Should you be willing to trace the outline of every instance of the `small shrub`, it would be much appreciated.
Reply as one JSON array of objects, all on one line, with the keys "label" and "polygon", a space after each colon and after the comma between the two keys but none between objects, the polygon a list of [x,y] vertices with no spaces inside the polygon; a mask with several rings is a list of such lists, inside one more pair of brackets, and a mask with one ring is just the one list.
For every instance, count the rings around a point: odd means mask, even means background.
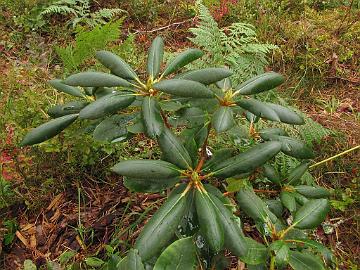
[{"label": "small shrub", "polygon": [[95,12],[91,12],[91,0],[60,0],[42,10],[41,16],[45,17],[49,15],[57,14],[65,16],[69,15],[71,18],[68,23],[70,25],[74,28],[79,24],[84,26],[85,25],[92,27],[99,25],[106,24],[109,20],[113,19],[116,15],[124,13],[124,10],[120,9],[110,9],[106,8],[99,10]]},{"label": "small shrub", "polygon": [[[124,185],[133,192],[160,192],[167,189],[173,189],[165,202],[144,226],[134,246],[122,260],[115,254],[104,267],[110,268],[114,264],[123,269],[144,269],[149,266],[155,269],[195,269],[200,266],[211,270],[222,261],[222,269],[226,267],[225,249],[252,268],[271,268],[289,266],[295,269],[323,269],[332,262],[332,255],[327,248],[308,238],[307,232],[321,224],[329,210],[328,191],[322,187],[307,185],[302,177],[309,169],[310,161],[314,156],[311,149],[301,141],[290,137],[281,128],[249,129],[250,139],[239,154],[235,148],[216,149],[212,154],[210,150],[210,138],[228,132],[239,119],[247,119],[252,124],[263,119],[293,125],[300,125],[305,122],[300,115],[285,107],[256,99],[256,95],[279,86],[285,80],[279,73],[267,72],[236,85],[231,84],[232,71],[226,68],[206,68],[179,73],[184,66],[202,57],[204,53],[197,49],[188,49],[176,56],[162,69],[164,46],[162,38],[156,37],[149,50],[145,77],[139,76],[122,58],[108,51],[97,51],[96,58],[112,72],[83,72],[71,75],[64,80],[53,80],[49,83],[59,91],[77,97],[78,101],[53,108],[49,113],[53,119],[29,132],[22,142],[23,146],[37,144],[54,137],[76,121],[83,121],[95,127],[93,134],[95,139],[116,143],[140,133],[157,142],[162,154],[159,159],[122,160],[110,169],[123,177]],[[302,161],[299,165],[280,174],[271,164],[279,152]],[[259,235],[256,240],[244,234],[240,218],[236,214],[238,208],[254,224]],[[232,192],[223,193],[223,187],[228,183],[228,191],[233,181]],[[237,204],[229,198],[236,198]]]}]

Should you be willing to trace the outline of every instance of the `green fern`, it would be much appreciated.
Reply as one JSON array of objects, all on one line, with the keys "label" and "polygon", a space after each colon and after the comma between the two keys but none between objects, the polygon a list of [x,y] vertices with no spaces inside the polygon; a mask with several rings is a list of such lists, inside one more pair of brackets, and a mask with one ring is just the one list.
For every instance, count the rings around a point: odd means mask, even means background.
[{"label": "green fern", "polygon": [[65,70],[69,72],[76,70],[88,59],[94,55],[96,50],[105,48],[107,44],[114,41],[118,39],[120,35],[120,27],[122,23],[122,20],[118,20],[118,21],[106,24],[102,26],[96,26],[93,30],[89,31],[80,31],[76,36],[75,44],[64,47],[55,47],[56,52],[61,59],[64,65]]},{"label": "green fern", "polygon": [[305,124],[301,126],[295,126],[294,128],[296,129],[300,136],[302,140],[304,140],[307,145],[311,146],[315,143],[320,143],[323,138],[334,134],[334,131],[331,130],[324,127],[320,124],[312,120],[311,118],[307,117],[303,114],[303,116],[305,120]]},{"label": "green fern", "polygon": [[236,75],[232,77],[233,81],[237,83],[241,82],[263,72],[265,67],[268,63],[267,59],[267,55],[277,49],[277,46],[270,44],[263,44],[258,41],[254,26],[243,23],[234,23],[228,27],[220,29],[218,25],[205,5],[202,4],[202,1],[198,0],[195,4],[199,14],[199,23],[197,27],[189,29],[195,36],[189,39],[199,47],[208,53],[198,65],[197,68],[208,65],[217,66],[225,65],[230,67]]},{"label": "green fern", "polygon": [[60,0],[46,8],[41,12],[41,16],[51,15],[54,14],[67,15],[71,14],[73,16],[69,22],[74,29],[78,24],[83,25],[87,25],[93,27],[100,24],[105,24],[117,15],[126,12],[121,9],[111,9],[105,8],[93,13],[91,12],[90,7],[91,7],[90,0]]}]

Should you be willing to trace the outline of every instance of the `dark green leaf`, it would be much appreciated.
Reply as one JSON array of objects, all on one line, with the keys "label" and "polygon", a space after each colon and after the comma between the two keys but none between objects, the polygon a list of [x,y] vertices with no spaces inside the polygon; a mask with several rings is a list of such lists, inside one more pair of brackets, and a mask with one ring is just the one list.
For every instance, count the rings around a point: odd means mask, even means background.
[{"label": "dark green leaf", "polygon": [[184,195],[175,191],[153,216],[145,225],[135,243],[135,248],[139,250],[139,253],[144,262],[157,255],[166,245],[173,236],[184,214],[187,207],[187,195]]},{"label": "dark green leaf", "polygon": [[295,198],[291,192],[283,191],[280,194],[280,198],[283,205],[292,213],[296,210],[296,203]]},{"label": "dark green leaf", "polygon": [[300,244],[305,246],[303,247],[307,247],[317,251],[322,255],[326,263],[329,263],[333,261],[334,260],[334,256],[332,252],[328,248],[321,244],[313,240],[305,239],[296,239],[296,242],[300,243]]},{"label": "dark green leaf", "polygon": [[216,165],[220,162],[229,158],[232,157],[233,153],[234,153],[234,149],[228,148],[224,148],[215,152],[211,158],[205,163],[203,169],[206,170]]},{"label": "dark green leaf", "polygon": [[314,257],[314,255],[295,251],[290,251],[289,263],[291,267],[295,270],[325,270],[325,269],[321,262]]},{"label": "dark green leaf", "polygon": [[188,64],[199,58],[203,56],[204,54],[201,50],[197,49],[188,49],[180,53],[169,63],[167,65],[163,73],[163,76],[166,76],[177,71]]},{"label": "dark green leaf", "polygon": [[96,58],[115,75],[116,75],[125,79],[130,79],[134,80],[137,79],[137,76],[133,69],[121,58],[115,54],[111,52],[103,50],[102,51],[98,51],[96,54]]},{"label": "dark green leaf", "polygon": [[318,198],[323,198],[328,197],[330,196],[330,192],[325,188],[318,186],[312,186],[300,185],[295,187],[296,191],[305,196],[305,197],[317,199]]},{"label": "dark green leaf", "polygon": [[280,177],[278,173],[273,166],[269,165],[270,164],[265,164],[263,167],[263,172],[265,177],[272,182],[278,185],[280,185],[281,182]]},{"label": "dark green leaf", "polygon": [[211,202],[216,212],[219,217],[219,221],[222,225],[224,229],[224,243],[225,247],[229,249],[234,255],[239,256],[244,256],[247,252],[247,246],[246,239],[240,227],[240,225],[236,224],[234,215],[231,212],[223,203],[218,197],[209,192],[208,194]]},{"label": "dark green leaf", "polygon": [[135,249],[131,249],[128,253],[126,257],[120,261],[115,269],[111,269],[114,270],[145,270],[145,268],[143,264],[141,259],[142,259],[139,255],[137,250]]},{"label": "dark green leaf", "polygon": [[287,184],[295,186],[301,182],[301,178],[305,173],[308,170],[310,162],[303,162],[292,170],[289,174],[287,182]]},{"label": "dark green leaf", "polygon": [[155,192],[159,192],[168,188],[170,188],[180,181],[180,177],[166,178],[154,178],[156,179],[150,178],[138,178],[124,177],[124,186],[130,190],[134,192],[148,192],[152,193]]},{"label": "dark green leaf", "polygon": [[150,178],[154,179],[159,178],[167,178],[165,179],[176,177],[180,175],[180,169],[171,163],[159,160],[126,160],[118,163],[110,169],[114,172],[121,175],[133,178]]},{"label": "dark green leaf", "polygon": [[245,95],[251,95],[270,90],[280,85],[284,82],[284,77],[281,75],[277,73],[273,72],[267,72],[254,77],[246,81],[237,87],[237,90],[240,94]]},{"label": "dark green leaf", "polygon": [[115,86],[129,87],[131,86],[129,82],[117,76],[111,74],[100,72],[82,72],[70,76],[66,79],[64,81],[65,84],[73,86],[90,87],[117,87]]},{"label": "dark green leaf", "polygon": [[273,139],[276,140],[280,141],[282,144],[281,151],[287,155],[294,157],[298,159],[309,159],[314,157],[314,155],[311,149],[304,143],[296,139],[285,136],[274,136]]},{"label": "dark green leaf", "polygon": [[240,189],[236,196],[237,201],[240,208],[242,210],[255,221],[258,222],[260,221],[265,223],[269,221],[275,223],[277,219],[275,215],[269,211],[269,210],[266,204],[256,195],[252,189],[248,188],[244,188]]},{"label": "dark green leaf", "polygon": [[162,110],[167,111],[174,112],[179,110],[187,106],[183,104],[176,102],[167,100],[165,101],[159,103],[159,104]]},{"label": "dark green leaf", "polygon": [[253,238],[246,237],[246,242],[248,247],[246,255],[240,257],[241,261],[245,262],[246,264],[253,265],[257,265],[262,263],[266,263],[267,258],[268,256],[268,252],[266,246],[252,239]]},{"label": "dark green leaf", "polygon": [[131,249],[127,255],[127,269],[125,270],[144,270],[144,266],[143,266],[141,258],[139,255],[137,250],[133,249]]},{"label": "dark green leaf", "polygon": [[321,224],[321,223],[325,218],[330,209],[328,200],[324,199],[317,199],[313,200],[310,200],[301,207],[296,213],[294,219],[293,224],[296,228],[303,229],[311,229],[316,227]]},{"label": "dark green leaf", "polygon": [[265,140],[272,140],[274,137],[279,136],[285,136],[287,135],[285,131],[286,130],[284,130],[280,128],[267,128],[259,131],[259,133],[262,139]]},{"label": "dark green leaf", "polygon": [[111,94],[116,93],[116,90],[112,89],[114,88],[104,87],[98,87],[93,90],[93,94],[95,97],[95,99],[99,99],[107,95]]},{"label": "dark green leaf", "polygon": [[55,136],[71,124],[78,118],[78,114],[71,114],[54,119],[48,122],[43,124],[27,133],[21,143],[21,146],[32,145],[40,143],[45,141]]},{"label": "dark green leaf", "polygon": [[194,70],[181,74],[177,77],[179,79],[195,81],[201,83],[205,85],[208,85],[219,81],[232,75],[233,73],[232,71],[226,68],[203,68],[205,69]]},{"label": "dark green leaf", "polygon": [[[251,123],[256,123],[258,122],[260,118],[252,113],[248,111],[245,111],[245,118]],[[239,106],[238,108],[240,108]]]},{"label": "dark green leaf", "polygon": [[216,86],[221,89],[226,91],[227,90],[231,89],[232,87],[231,79],[229,78],[224,78],[223,80],[219,81],[216,82]]},{"label": "dark green leaf", "polygon": [[168,247],[164,251],[157,260],[153,270],[165,270],[178,269],[195,270],[197,265],[197,261],[196,250],[195,246],[191,237],[178,240],[173,243]]},{"label": "dark green leaf", "polygon": [[204,184],[204,187],[208,193],[210,193],[219,199],[224,205],[227,208],[232,212],[234,212],[238,209],[236,207],[231,200],[231,199],[223,195],[223,194],[219,189],[215,187],[211,184]]},{"label": "dark green leaf", "polygon": [[276,200],[267,200],[266,203],[270,211],[275,214],[278,218],[281,218],[282,216],[283,210],[283,206],[281,202],[282,201]]},{"label": "dark green leaf", "polygon": [[233,176],[237,174],[244,173],[252,171],[258,167],[262,165],[276,155],[280,151],[281,145],[280,143],[271,142],[267,142],[255,146],[244,152],[234,157],[228,159],[220,163],[212,169],[213,173],[215,176],[224,178]]},{"label": "dark green leaf", "polygon": [[102,141],[106,141],[110,142],[121,137],[126,137],[128,132],[126,126],[129,122],[130,121],[134,119],[135,115],[114,115],[108,118],[107,118],[100,123],[95,129],[93,135],[94,139],[97,140]]},{"label": "dark green leaf", "polygon": [[79,118],[82,119],[97,119],[116,112],[122,109],[126,108],[135,100],[135,96],[131,93],[127,92],[118,92],[111,94],[107,95],[93,102],[80,111]]},{"label": "dark green leaf", "polygon": [[154,79],[155,78],[159,75],[161,66],[163,60],[164,48],[164,43],[162,37],[158,36],[153,40],[148,53],[147,66],[147,71],[149,76]]},{"label": "dark green leaf", "polygon": [[85,262],[88,266],[93,267],[99,267],[103,265],[104,263],[104,261],[98,258],[94,257],[86,257],[85,260]]},{"label": "dark green leaf", "polygon": [[134,119],[133,123],[127,127],[128,132],[135,134],[142,133],[146,132],[145,131],[145,128],[143,123],[143,119],[141,118],[136,118],[138,119]]},{"label": "dark green leaf", "polygon": [[163,132],[161,134],[158,139],[158,142],[161,150],[164,156],[164,159],[174,164],[180,168],[185,169],[190,169],[192,166],[192,160],[189,154],[186,149],[180,141],[172,132],[172,131],[167,128],[164,128]]},{"label": "dark green leaf", "polygon": [[290,251],[289,246],[284,243],[280,249],[275,252],[276,254],[275,259],[276,265],[280,267],[284,267],[288,262],[289,258],[289,253]]},{"label": "dark green leaf", "polygon": [[198,220],[200,225],[200,229],[203,234],[205,239],[212,250],[217,253],[222,249],[224,242],[224,229],[219,217],[209,197],[206,193],[201,192],[200,190],[196,190],[195,195],[195,202]]},{"label": "dark green leaf", "polygon": [[88,102],[78,101],[74,101],[61,105],[57,105],[50,107],[47,113],[53,118],[57,118],[63,116],[71,114],[75,114],[79,113],[81,109],[88,105]]},{"label": "dark green leaf", "polygon": [[199,82],[181,79],[172,79],[170,80],[163,80],[153,85],[154,89],[173,95],[179,96],[182,97],[205,98],[210,98],[214,97],[214,93]]},{"label": "dark green leaf", "polygon": [[160,109],[159,105],[156,99],[152,97],[146,96],[143,101],[142,106],[142,115],[146,133],[149,137],[154,138],[159,137],[162,132],[164,128],[164,125],[163,120],[161,116]]},{"label": "dark green leaf", "polygon": [[213,115],[212,120],[212,124],[218,134],[219,133],[226,131],[231,128],[234,124],[234,121],[232,109],[230,107],[220,106],[215,112]]},{"label": "dark green leaf", "polygon": [[186,120],[188,123],[190,128],[191,127],[203,126],[205,121],[205,112],[201,109],[196,107],[193,107],[184,109],[182,114],[182,118]]},{"label": "dark green leaf", "polygon": [[276,113],[280,119],[281,122],[294,125],[302,125],[305,123],[303,118],[295,112],[287,108],[276,104],[268,103],[266,104],[271,107]]},{"label": "dark green leaf", "polygon": [[305,204],[308,200],[306,197],[297,192],[294,192],[292,193],[297,203],[301,205],[301,206]]},{"label": "dark green leaf", "polygon": [[263,118],[274,121],[280,121],[280,119],[276,112],[269,106],[265,103],[262,102],[255,99],[244,99],[237,101],[236,104],[243,108],[260,117]]},{"label": "dark green leaf", "polygon": [[69,94],[73,96],[80,97],[85,97],[84,93],[79,89],[75,87],[70,86],[65,84],[64,83],[63,81],[58,79],[54,79],[49,81],[49,84],[57,90],[61,92],[63,92]]}]

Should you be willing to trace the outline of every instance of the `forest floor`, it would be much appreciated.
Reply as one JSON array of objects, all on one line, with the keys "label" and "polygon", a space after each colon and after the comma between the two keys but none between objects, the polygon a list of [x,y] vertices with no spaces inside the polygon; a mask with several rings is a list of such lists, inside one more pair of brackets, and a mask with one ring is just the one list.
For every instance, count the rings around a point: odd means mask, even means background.
[{"label": "forest floor", "polygon": [[[38,113],[39,107],[54,100],[54,93],[47,90],[46,81],[60,75],[61,64],[55,55],[54,46],[73,41],[73,35],[66,32],[67,38],[60,35],[62,27],[53,33],[27,32],[9,22],[14,14],[10,8],[6,10],[0,23],[0,97],[0,111],[15,105],[23,107],[15,108],[11,113],[1,114],[9,118],[2,119],[0,154],[0,165],[2,176],[16,187],[10,197],[2,196],[8,200],[8,206],[0,208],[0,269],[21,269],[25,259],[30,259],[38,266],[45,265],[48,260],[60,259],[65,260],[64,251],[77,249],[76,255],[70,259],[80,262],[91,256],[102,257],[110,247],[125,251],[133,243],[146,219],[146,214],[154,212],[163,201],[164,195],[158,194],[133,194],[125,188],[119,178],[113,175],[101,173],[116,157],[104,155],[85,165],[73,161],[69,162],[69,153],[67,148],[60,149],[55,146],[45,149],[19,149],[17,145],[26,128],[30,128],[33,123],[41,121],[43,116]],[[286,76],[290,78],[294,75],[294,79],[288,80],[283,90],[283,95],[293,101],[296,106],[314,120],[334,132],[315,146],[317,162],[360,144],[360,86],[359,66],[349,67],[351,75],[346,77],[334,76],[320,77],[326,82],[320,87],[313,87],[309,90],[308,85],[300,85],[295,93],[292,88],[300,81],[298,73],[291,74],[295,68],[290,68]],[[356,269],[360,262],[360,211],[359,207],[360,151],[356,151],[325,164],[312,172],[318,184],[336,190],[332,199],[333,210],[326,221],[328,228],[321,227],[313,236],[330,247],[339,259],[340,269]],[[143,18],[137,22],[133,17],[127,18],[122,26],[122,36],[126,36],[128,32],[136,32],[135,43],[140,51],[147,47],[153,37],[159,34],[163,36],[168,50],[177,51],[190,46],[188,28],[196,26],[196,19],[189,15],[174,16],[170,18],[158,12],[157,19],[148,24]],[[278,62],[271,62],[269,69],[279,68]],[[140,155],[146,145],[139,145],[136,154]],[[34,95],[23,95],[28,88],[34,91]],[[129,145],[138,143],[139,139],[135,137],[130,141]],[[356,20],[360,14],[358,10],[352,19]],[[227,24],[226,20],[219,19],[219,24]],[[288,66],[297,66],[296,62],[289,62]],[[126,149],[128,154],[133,155],[131,151]]]}]

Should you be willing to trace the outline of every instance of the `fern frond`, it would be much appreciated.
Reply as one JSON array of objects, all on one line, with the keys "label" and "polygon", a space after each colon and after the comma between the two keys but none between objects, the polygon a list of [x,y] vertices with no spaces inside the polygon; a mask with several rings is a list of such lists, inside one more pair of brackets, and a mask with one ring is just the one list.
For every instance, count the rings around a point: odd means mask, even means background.
[{"label": "fern frond", "polygon": [[72,8],[64,5],[63,6],[55,5],[51,5],[43,10],[40,14],[42,16],[52,14],[68,14],[72,13],[72,14],[76,15],[76,11]]},{"label": "fern frond", "polygon": [[74,45],[70,45],[66,47],[57,47],[56,51],[59,56],[64,64],[64,68],[68,71],[76,70],[88,59],[93,56],[96,50],[103,49],[105,48],[107,44],[118,39],[120,35],[120,26],[122,23],[122,19],[117,21],[108,23],[102,26],[96,26],[93,30],[89,31],[80,31],[76,36],[76,40]]},{"label": "fern frond", "polygon": [[239,83],[252,77],[253,76],[263,72],[264,68],[268,63],[266,59],[266,55],[279,48],[271,44],[263,44],[258,41],[254,25],[243,23],[234,23],[225,28],[220,29],[216,21],[214,20],[206,6],[202,4],[202,1],[196,0],[196,7],[199,13],[199,22],[196,28],[189,29],[195,37],[189,39],[195,44],[206,52],[206,56],[200,61],[198,61],[198,68],[206,65],[217,66],[228,65],[234,72],[232,79],[234,83]]},{"label": "fern frond", "polygon": [[94,17],[97,18],[110,19],[119,14],[126,12],[125,10],[119,8],[115,9],[111,9],[105,8],[98,11],[94,14]]}]

